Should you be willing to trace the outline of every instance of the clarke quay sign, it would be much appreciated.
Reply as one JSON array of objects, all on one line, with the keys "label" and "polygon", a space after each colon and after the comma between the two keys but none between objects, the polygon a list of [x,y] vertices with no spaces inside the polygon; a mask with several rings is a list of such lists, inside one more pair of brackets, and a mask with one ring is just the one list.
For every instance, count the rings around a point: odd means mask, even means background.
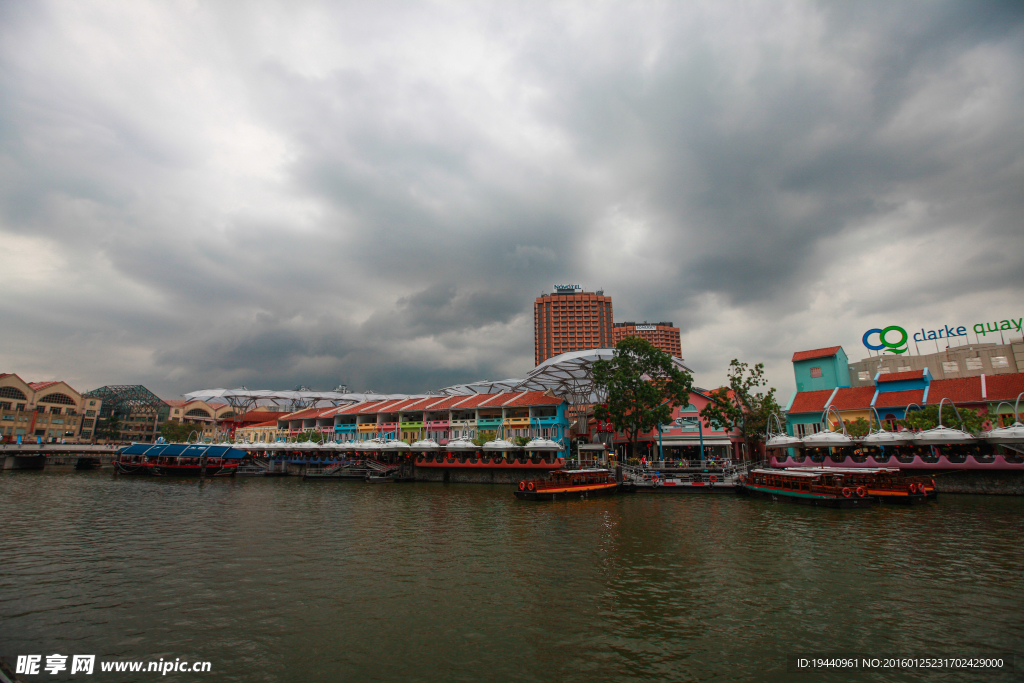
[{"label": "clarke quay sign", "polygon": [[[908,352],[910,336],[905,329],[899,326],[893,325],[885,328],[873,328],[864,333],[862,340],[865,347],[874,351],[880,351],[887,350],[896,354]],[[917,342],[967,336],[967,328],[963,326],[951,327],[945,324],[943,328],[927,331],[923,328],[918,332],[914,332],[912,339]],[[996,332],[1005,331],[1013,331],[1022,332],[1023,318],[973,324],[973,329],[976,335],[985,335]],[[871,336],[877,335],[877,343],[872,342]]]}]

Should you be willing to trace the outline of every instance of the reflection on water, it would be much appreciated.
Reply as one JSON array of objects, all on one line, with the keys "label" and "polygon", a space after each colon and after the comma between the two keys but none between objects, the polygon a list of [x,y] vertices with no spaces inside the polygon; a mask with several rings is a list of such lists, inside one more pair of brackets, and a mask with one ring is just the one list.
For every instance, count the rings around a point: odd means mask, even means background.
[{"label": "reflection on water", "polygon": [[[998,652],[1024,654],[1021,539],[1024,499],[948,496],[924,507],[827,510],[719,495],[627,495],[590,501],[547,503],[515,501],[509,486],[303,482],[295,478],[182,481],[54,471],[0,473],[0,654],[96,654],[99,659],[209,659],[214,667],[201,681],[443,681],[812,680],[978,680],[960,673],[786,674],[786,654],[842,652],[954,656]],[[989,674],[983,680],[1014,680],[1016,674]],[[182,674],[168,674],[162,680],[197,680]],[[113,674],[97,674],[97,680],[128,680]]]}]

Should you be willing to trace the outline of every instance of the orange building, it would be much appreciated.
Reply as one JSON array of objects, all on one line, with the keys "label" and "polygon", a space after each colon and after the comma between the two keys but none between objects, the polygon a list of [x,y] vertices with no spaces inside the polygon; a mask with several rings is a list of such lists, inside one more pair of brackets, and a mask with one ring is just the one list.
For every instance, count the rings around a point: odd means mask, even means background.
[{"label": "orange building", "polygon": [[674,327],[672,322],[646,323],[625,322],[614,324],[613,333],[613,344],[617,344],[621,340],[630,336],[643,338],[670,355],[681,358],[681,351],[680,332],[679,328]]},{"label": "orange building", "polygon": [[604,295],[603,291],[591,292],[582,292],[578,285],[556,285],[554,293],[540,296],[535,301],[535,365],[539,364],[552,357],[566,352],[599,348],[609,348],[613,345],[612,338],[613,314],[611,297]]}]

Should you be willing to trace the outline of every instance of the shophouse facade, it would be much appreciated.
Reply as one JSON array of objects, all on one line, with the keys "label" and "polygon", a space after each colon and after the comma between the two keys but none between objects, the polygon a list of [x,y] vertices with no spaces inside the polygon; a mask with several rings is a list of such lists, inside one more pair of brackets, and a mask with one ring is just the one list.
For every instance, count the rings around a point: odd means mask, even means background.
[{"label": "shophouse facade", "polygon": [[[881,420],[889,431],[914,406],[923,407],[942,403],[955,405],[943,419],[947,425],[956,425],[954,410],[989,410],[992,426],[1008,426],[1013,420],[1013,403],[1024,390],[1024,373],[981,374],[971,377],[935,379],[929,368],[892,373],[876,372],[870,386],[835,386],[795,392],[787,408],[787,434],[801,438],[838,425],[837,413],[846,424],[861,418],[875,424]],[[819,358],[815,360],[834,361],[837,366],[846,358],[837,352],[830,358]],[[794,361],[794,370],[800,387],[797,363]]]},{"label": "shophouse facade", "polygon": [[630,453],[631,445],[625,432],[616,429],[612,423],[595,420],[591,410],[586,422],[586,429],[576,435],[588,443],[605,443],[618,459],[640,458],[645,456],[649,460],[658,460],[660,455],[671,461],[686,460],[692,463],[701,459],[701,446],[703,442],[705,460],[714,460],[718,462],[748,460],[758,456],[749,452],[746,444],[737,432],[731,432],[722,425],[704,420],[698,413],[712,400],[706,391],[695,389],[690,394],[688,405],[674,407],[669,423],[638,436],[638,453]]},{"label": "shophouse facade", "polygon": [[358,441],[374,439],[398,439],[410,442],[430,438],[442,445],[455,438],[473,439],[490,432],[505,439],[542,437],[557,440],[566,438],[568,429],[565,400],[545,392],[534,391],[452,396],[438,396],[363,402],[341,407],[307,409],[278,418],[276,436],[279,440],[311,431],[319,434],[323,440]]}]

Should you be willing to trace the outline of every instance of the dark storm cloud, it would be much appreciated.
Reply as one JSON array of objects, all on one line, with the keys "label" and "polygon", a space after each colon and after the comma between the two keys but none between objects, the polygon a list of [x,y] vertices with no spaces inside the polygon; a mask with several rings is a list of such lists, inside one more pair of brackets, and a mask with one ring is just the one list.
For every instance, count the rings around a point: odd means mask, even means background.
[{"label": "dark storm cloud", "polygon": [[61,373],[86,389],[113,381],[145,383],[166,396],[209,386],[295,387],[420,391],[462,381],[523,375],[532,365],[532,299],[558,281],[574,281],[613,295],[616,320],[672,320],[684,330],[684,354],[705,386],[717,384],[730,357],[766,361],[775,384],[789,384],[788,358],[796,348],[845,343],[852,359],[865,324],[995,306],[1024,292],[1023,198],[1024,14],[1019,3],[708,3],[701,4],[499,5],[276,3],[230,6],[10,3],[0,7],[0,253],[10,289],[2,308],[7,342],[0,369],[43,379]]}]

